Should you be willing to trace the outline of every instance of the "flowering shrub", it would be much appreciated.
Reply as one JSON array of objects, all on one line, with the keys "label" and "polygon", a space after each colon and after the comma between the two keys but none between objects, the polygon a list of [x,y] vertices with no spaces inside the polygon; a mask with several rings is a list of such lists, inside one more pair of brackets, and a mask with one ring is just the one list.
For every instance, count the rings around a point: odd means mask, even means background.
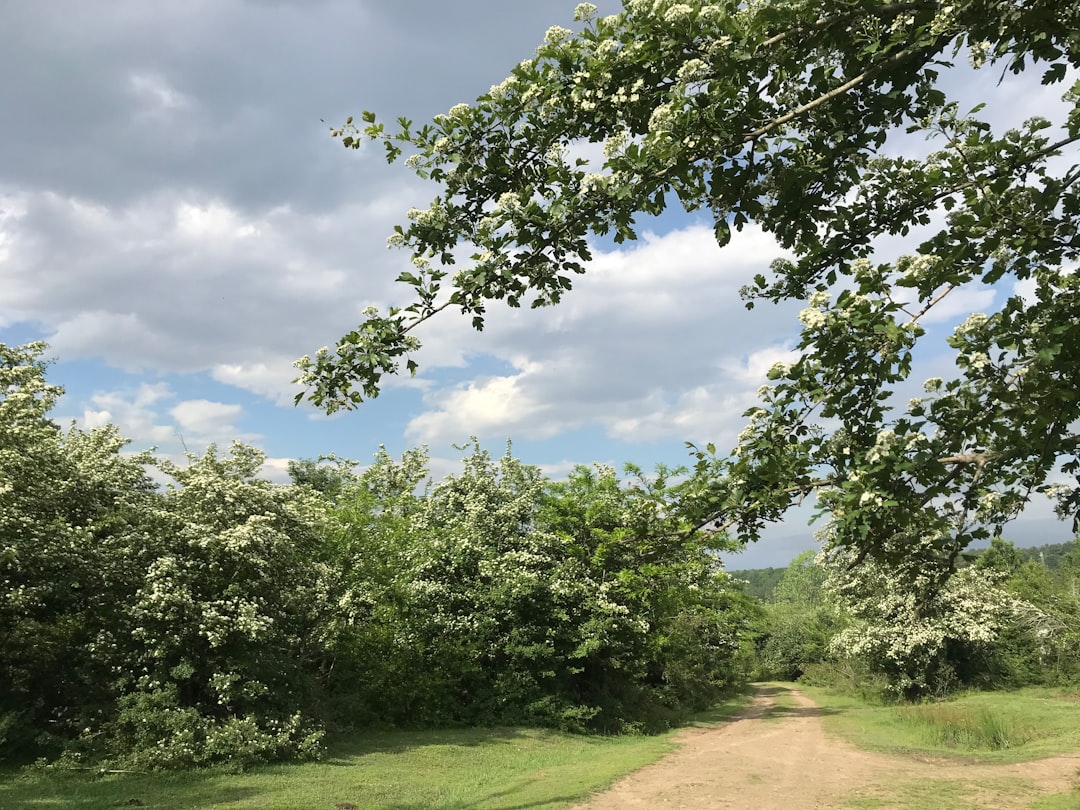
[{"label": "flowering shrub", "polygon": [[[350,704],[354,717],[403,724],[446,723],[536,723],[576,730],[660,727],[687,709],[701,707],[742,677],[738,662],[746,633],[747,607],[697,537],[664,513],[665,484],[653,482],[651,489],[625,489],[612,469],[577,469],[565,483],[550,484],[535,470],[506,455],[496,461],[478,447],[465,460],[464,471],[418,495],[414,489],[423,477],[423,458],[414,452],[397,464],[384,455],[361,478],[351,501],[338,510],[350,578],[346,598],[351,619],[341,632],[352,653],[339,659],[338,690]],[[374,513],[373,492],[389,494]]]}]

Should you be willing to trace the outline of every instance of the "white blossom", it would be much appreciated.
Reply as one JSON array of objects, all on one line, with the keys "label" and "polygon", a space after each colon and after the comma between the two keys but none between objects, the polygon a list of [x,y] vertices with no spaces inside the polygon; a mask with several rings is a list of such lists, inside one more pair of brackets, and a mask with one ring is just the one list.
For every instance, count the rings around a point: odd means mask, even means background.
[{"label": "white blossom", "polygon": [[576,21],[587,21],[592,19],[598,11],[598,7],[592,3],[584,2],[579,4],[574,8],[573,19]]},{"label": "white blossom", "polygon": [[664,15],[665,22],[670,23],[677,23],[689,17],[692,13],[693,9],[688,5],[684,3],[676,3],[667,10]]},{"label": "white blossom", "polygon": [[648,125],[649,131],[654,133],[670,131],[674,124],[675,116],[673,109],[670,104],[661,104],[654,109],[650,117]]},{"label": "white blossom", "polygon": [[555,25],[549,28],[545,34],[544,40],[545,44],[556,45],[564,41],[568,38],[572,36],[572,31],[564,27]]},{"label": "white blossom", "polygon": [[983,313],[972,313],[967,319],[956,327],[954,331],[954,335],[961,336],[971,334],[975,334],[982,330],[988,322],[988,317]]}]

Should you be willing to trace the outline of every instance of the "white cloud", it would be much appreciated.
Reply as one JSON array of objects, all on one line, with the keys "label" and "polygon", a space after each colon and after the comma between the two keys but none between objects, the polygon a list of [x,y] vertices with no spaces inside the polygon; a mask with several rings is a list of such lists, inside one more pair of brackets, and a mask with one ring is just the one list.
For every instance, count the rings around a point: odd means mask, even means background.
[{"label": "white cloud", "polygon": [[168,411],[177,424],[180,432],[184,437],[191,436],[196,444],[204,446],[211,443],[222,444],[226,446],[234,440],[253,441],[262,438],[257,434],[243,433],[235,426],[243,415],[243,407],[237,404],[217,402],[204,399],[193,399],[180,402]]},{"label": "white cloud", "polygon": [[[439,410],[425,412],[410,421],[406,431],[410,439],[422,442],[438,442],[457,435],[460,439],[462,427],[478,435],[509,434],[534,438],[547,438],[559,432],[561,426],[543,417],[549,406],[536,400],[527,390],[530,370],[526,369],[517,375],[496,377],[472,382],[463,387],[438,394]],[[539,366],[534,366],[533,372],[539,370]]]},{"label": "white cloud", "polygon": [[292,358],[278,358],[272,361],[228,364],[217,364],[211,370],[211,376],[217,381],[249,391],[264,397],[284,406],[293,405],[295,395],[301,390],[301,386],[291,383],[298,373],[292,364]]},{"label": "white cloud", "polygon": [[242,247],[245,240],[260,236],[260,226],[258,222],[247,221],[238,213],[219,200],[211,200],[203,205],[180,201],[176,210],[176,227],[178,235],[194,242],[211,240],[223,243],[240,242],[236,247]]},{"label": "white cloud", "polygon": [[94,429],[111,423],[117,426],[123,436],[130,438],[137,449],[168,444],[176,439],[175,426],[161,423],[156,406],[175,397],[173,391],[165,383],[143,383],[133,390],[102,391],[92,394],[83,409],[82,416],[77,421],[84,429]]},{"label": "white cloud", "polygon": [[267,457],[260,470],[260,477],[278,484],[287,484],[291,482],[288,472],[288,464],[294,459],[286,458],[271,458]]},{"label": "white cloud", "polygon": [[0,222],[0,244],[6,259],[0,266],[0,282],[6,293],[0,301],[0,321],[40,323],[56,354],[63,360],[98,357],[119,368],[182,372],[210,371],[214,376],[282,403],[292,397],[293,359],[335,339],[359,323],[361,308],[371,301],[390,301],[397,257],[379,252],[358,271],[351,265],[364,244],[381,243],[398,211],[403,191],[397,188],[385,198],[378,197],[316,218],[287,206],[272,206],[255,215],[215,198],[176,192],[162,192],[121,207],[49,192],[12,195]]},{"label": "white cloud", "polygon": [[739,287],[781,253],[772,238],[753,227],[735,235],[729,248],[718,249],[711,227],[691,226],[660,236],[649,234],[628,249],[599,251],[587,274],[579,279],[557,309],[532,311],[494,308],[482,336],[471,332],[463,318],[429,325],[421,338],[435,347],[434,358],[425,349],[420,358],[421,369],[490,356],[511,366],[512,371],[480,377],[453,385],[431,385],[423,395],[428,409],[409,423],[409,437],[432,443],[455,441],[473,433],[488,439],[512,436],[547,438],[580,428],[597,429],[620,441],[633,442],[674,438],[722,440],[736,435],[741,416],[773,362],[789,357],[791,336],[796,329],[795,306],[761,307],[748,314],[738,294]]}]

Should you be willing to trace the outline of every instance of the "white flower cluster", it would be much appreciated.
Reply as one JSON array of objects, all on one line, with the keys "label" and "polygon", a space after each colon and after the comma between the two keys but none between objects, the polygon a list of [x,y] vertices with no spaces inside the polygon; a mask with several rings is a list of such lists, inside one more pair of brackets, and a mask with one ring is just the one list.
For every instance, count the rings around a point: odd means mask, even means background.
[{"label": "white flower cluster", "polygon": [[701,59],[695,58],[684,63],[679,69],[677,75],[680,82],[687,83],[693,82],[708,77],[708,65]]},{"label": "white flower cluster", "polygon": [[648,128],[650,133],[668,132],[673,128],[675,121],[675,114],[671,104],[661,104],[654,109],[649,119]]},{"label": "white flower cluster", "polygon": [[955,26],[956,10],[954,5],[949,4],[940,7],[937,13],[931,23],[931,34],[936,37],[949,32]]},{"label": "white flower cluster", "polygon": [[983,41],[974,43],[969,46],[969,61],[973,69],[979,69],[985,66],[991,45],[988,41]]},{"label": "white flower cluster", "polygon": [[667,10],[664,15],[664,21],[670,24],[677,23],[687,19],[691,16],[693,9],[688,5],[684,3],[676,3]]},{"label": "white flower cluster", "polygon": [[572,31],[564,27],[555,25],[549,28],[545,34],[544,43],[550,45],[558,45],[568,38],[572,36]]},{"label": "white flower cluster", "polygon": [[629,87],[619,87],[610,97],[610,102],[616,104],[637,103],[641,97],[640,92],[644,87],[644,80],[639,78]]},{"label": "white flower cluster", "polygon": [[630,133],[625,130],[619,130],[614,133],[605,140],[603,146],[603,154],[607,157],[612,157],[620,154],[630,139]]},{"label": "white flower cluster", "polygon": [[408,219],[415,222],[421,226],[435,228],[441,228],[445,227],[448,221],[447,213],[440,203],[434,202],[430,208],[426,209],[411,208],[407,213]]},{"label": "white flower cluster", "polygon": [[496,210],[511,213],[520,210],[522,206],[518,194],[515,192],[507,191],[500,195],[496,203]]},{"label": "white flower cluster", "polygon": [[604,190],[610,181],[610,177],[606,175],[598,173],[587,173],[581,178],[580,185],[581,194],[586,194],[595,190]]},{"label": "white flower cluster", "polygon": [[505,79],[499,84],[492,86],[489,91],[489,95],[495,100],[501,100],[509,96],[519,83],[519,81],[516,76],[512,75]]},{"label": "white flower cluster", "polygon": [[861,257],[854,260],[850,265],[850,269],[855,279],[859,280],[868,276],[873,268],[873,266],[869,259]]},{"label": "white flower cluster", "polygon": [[573,19],[576,21],[587,21],[593,19],[598,11],[598,7],[592,3],[584,2],[579,4],[574,8]]},{"label": "white flower cluster", "polygon": [[964,336],[970,334],[976,334],[982,330],[988,322],[988,317],[982,313],[972,313],[967,319],[955,328],[954,333],[957,336]]},{"label": "white flower cluster", "polygon": [[778,362],[773,364],[768,373],[770,378],[774,378],[779,379],[787,376],[793,367],[793,364],[788,362]]},{"label": "white flower cluster", "polygon": [[730,50],[733,40],[729,35],[722,35],[709,43],[706,49],[706,52],[710,58],[716,58],[724,54]]},{"label": "white flower cluster", "polygon": [[901,270],[905,277],[913,281],[917,281],[923,278],[931,271],[940,264],[941,260],[939,256],[931,254],[924,255],[920,254],[917,255],[901,257],[897,267]]},{"label": "white flower cluster", "polygon": [[869,449],[866,455],[866,461],[873,463],[890,454],[891,450],[898,442],[898,436],[892,429],[884,429],[878,433],[873,447]]},{"label": "white flower cluster", "polygon": [[725,19],[727,14],[722,4],[710,3],[703,5],[699,12],[699,20],[708,23],[715,23]]},{"label": "white flower cluster", "polygon": [[798,318],[808,329],[818,329],[824,326],[828,320],[827,313],[815,307],[806,307],[799,313]]},{"label": "white flower cluster", "polygon": [[604,39],[597,44],[595,50],[595,54],[600,57],[612,55],[619,50],[619,42],[614,39]]}]

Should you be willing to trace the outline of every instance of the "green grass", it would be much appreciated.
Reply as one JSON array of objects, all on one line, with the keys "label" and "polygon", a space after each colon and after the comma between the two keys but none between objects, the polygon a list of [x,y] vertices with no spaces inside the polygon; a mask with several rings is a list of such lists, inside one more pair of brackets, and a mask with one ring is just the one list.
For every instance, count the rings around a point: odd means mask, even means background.
[{"label": "green grass", "polygon": [[[458,730],[369,732],[332,744],[322,762],[297,765],[270,766],[237,775],[210,770],[160,774],[120,774],[97,776],[83,772],[25,771],[0,773],[0,806],[6,810],[18,808],[70,808],[82,810],[143,806],[157,810],[207,808],[333,809],[339,802],[386,810],[527,808],[541,810],[567,807],[626,774],[663,756],[675,747],[671,735],[606,737],[573,735],[534,729],[462,729]],[[697,718],[697,724],[719,722],[740,712],[747,699],[736,698]]]},{"label": "green grass", "polygon": [[[1080,704],[1074,695],[1051,689],[1030,688],[1009,692],[969,693],[948,701],[915,705],[887,706],[870,704],[860,698],[811,687],[802,687],[822,708],[826,728],[863,749],[894,755],[920,755],[995,763],[1022,762],[1080,750]],[[972,810],[993,805],[973,796],[974,789],[996,797],[1010,797],[1022,800],[1031,787],[1024,780],[1004,777],[994,780],[984,780],[976,786],[951,780],[898,780],[889,784],[886,791],[850,800],[849,807],[867,810],[874,808],[902,808],[906,810]],[[1080,807],[1080,788],[1032,800],[1031,810],[1075,810]]]},{"label": "green grass", "polygon": [[915,753],[971,759],[988,762],[1018,762],[1080,750],[1080,703],[1057,690],[1031,688],[1008,692],[969,693],[947,701],[914,705],[885,706],[869,704],[860,699],[817,688],[806,688],[806,692],[825,709],[824,718],[827,728],[865,749],[894,754]]},{"label": "green grass", "polygon": [[887,789],[877,795],[856,797],[848,800],[845,806],[857,810],[975,810],[993,807],[1002,799],[1016,800],[1030,794],[1031,785],[1022,779],[1003,778],[984,783],[979,787],[984,795],[979,796],[969,783],[943,779],[898,780],[889,784]]}]

